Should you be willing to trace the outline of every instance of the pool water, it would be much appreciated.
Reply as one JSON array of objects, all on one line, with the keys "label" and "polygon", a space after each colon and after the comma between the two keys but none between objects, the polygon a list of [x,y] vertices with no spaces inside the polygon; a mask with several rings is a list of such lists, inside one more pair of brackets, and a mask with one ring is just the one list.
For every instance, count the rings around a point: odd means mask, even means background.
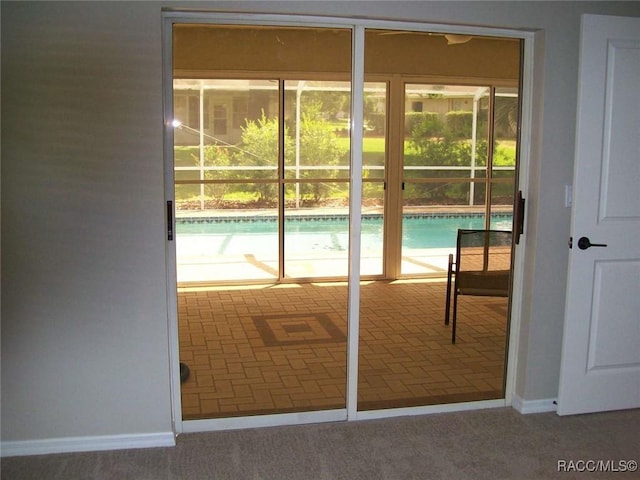
[{"label": "pool water", "polygon": [[[404,248],[416,249],[433,248],[447,248],[455,246],[458,229],[484,229],[484,216],[466,216],[454,216],[442,218],[438,217],[404,217],[403,222],[402,244]],[[511,230],[512,224],[512,216],[501,215],[492,217],[491,228],[497,230]]]},{"label": "pool water", "polygon": [[[280,261],[284,262],[283,275],[288,278],[343,277],[348,276],[349,258],[348,218],[343,215],[310,215],[305,217],[291,216],[285,220],[284,259],[279,256],[278,223],[274,217],[250,217],[178,218],[176,224],[176,256],[179,282],[207,282],[257,280],[271,281],[280,275]],[[401,271],[403,275],[440,275],[447,270],[448,255],[454,251],[458,228],[472,229],[484,227],[483,215],[422,215],[404,215],[403,222]],[[384,272],[383,216],[366,214],[361,221],[360,275],[379,275]],[[492,216],[492,229],[511,230],[511,215]]]},{"label": "pool water", "polygon": [[[244,217],[220,218],[177,219],[176,230],[179,237],[202,238],[207,237],[210,241],[217,237],[217,253],[238,253],[237,249],[254,251],[266,248],[270,250],[277,244],[278,225],[274,218]],[[408,215],[403,218],[402,235],[402,247],[407,250],[455,247],[457,229],[484,229],[484,215]],[[285,222],[285,243],[291,249],[333,251],[344,251],[348,249],[348,220],[346,216],[308,216],[304,217],[288,217]],[[361,247],[363,252],[379,250],[382,245],[383,221],[381,216],[365,216],[361,223]],[[512,226],[511,215],[492,215],[491,228],[499,230],[510,230]]]}]

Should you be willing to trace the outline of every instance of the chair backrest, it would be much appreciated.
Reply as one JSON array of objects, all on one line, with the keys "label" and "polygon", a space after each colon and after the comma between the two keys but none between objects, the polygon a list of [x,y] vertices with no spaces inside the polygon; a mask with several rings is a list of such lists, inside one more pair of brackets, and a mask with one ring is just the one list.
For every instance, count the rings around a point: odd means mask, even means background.
[{"label": "chair backrest", "polygon": [[480,295],[488,295],[507,296],[510,284],[512,236],[512,231],[486,230],[468,230],[462,229],[458,231],[456,251],[456,288],[461,294]]}]

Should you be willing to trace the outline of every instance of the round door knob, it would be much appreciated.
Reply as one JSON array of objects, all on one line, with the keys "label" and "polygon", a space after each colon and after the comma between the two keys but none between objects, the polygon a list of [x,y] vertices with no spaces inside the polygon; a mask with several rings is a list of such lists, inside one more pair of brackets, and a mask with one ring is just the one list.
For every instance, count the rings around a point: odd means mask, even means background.
[{"label": "round door knob", "polygon": [[578,245],[579,249],[584,250],[585,250],[591,247],[607,247],[607,244],[605,244],[591,243],[590,239],[587,237],[581,237],[578,241]]}]

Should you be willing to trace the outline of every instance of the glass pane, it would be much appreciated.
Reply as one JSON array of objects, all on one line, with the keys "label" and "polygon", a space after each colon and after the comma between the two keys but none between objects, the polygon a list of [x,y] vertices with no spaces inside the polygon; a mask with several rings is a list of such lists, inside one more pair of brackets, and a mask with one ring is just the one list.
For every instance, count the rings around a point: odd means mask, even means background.
[{"label": "glass pane", "polygon": [[[174,26],[173,58],[174,74],[176,198],[184,196],[177,214],[178,296],[180,344],[180,361],[190,367],[191,375],[181,386],[183,419],[196,419],[341,409],[345,407],[347,285],[283,282],[285,274],[295,278],[346,275],[348,235],[347,222],[349,147],[348,115],[350,99],[351,29],[194,24]],[[325,214],[328,224],[319,229],[317,221]],[[319,75],[324,81],[301,80]],[[296,95],[300,88],[302,97],[296,106]],[[196,181],[195,186],[179,182]]]},{"label": "glass pane", "polygon": [[405,92],[404,137],[405,135],[404,164],[405,170],[444,166],[463,167],[472,167],[486,164],[486,126],[488,110],[482,99],[486,94],[488,88],[476,86],[436,85],[406,84]]},{"label": "glass pane", "polygon": [[[198,184],[176,184],[175,189],[175,203],[176,215],[180,215],[182,211],[189,211],[200,206],[201,192],[202,185]],[[175,172],[175,177],[176,183],[184,181],[193,182],[198,182],[200,176],[198,170],[180,170]]]},{"label": "glass pane", "polygon": [[386,113],[387,95],[386,93],[387,87],[386,83],[366,82],[364,86],[364,129],[363,134],[364,138],[363,143],[363,165],[365,173],[365,178],[384,178],[384,168],[386,156],[387,111]]},{"label": "glass pane", "polygon": [[349,177],[349,130],[350,82],[292,80],[285,82],[285,179],[332,179]]},{"label": "glass pane", "polygon": [[360,269],[361,275],[381,275],[383,272],[384,238],[383,212],[384,210],[384,184],[381,182],[363,182],[363,203],[361,225],[361,256]]},{"label": "glass pane", "polygon": [[517,153],[519,106],[517,88],[496,88],[495,98],[494,145],[491,197],[491,228],[503,230],[512,230],[512,216],[514,204],[515,174],[517,162]]},{"label": "glass pane", "polygon": [[[359,355],[358,410],[365,410],[502,398],[508,300],[501,298],[463,296],[458,305],[458,334],[467,336],[451,345],[451,328],[443,325],[449,253],[454,253],[458,228],[485,228],[487,212],[498,210],[488,204],[495,202],[507,210],[507,172],[489,169],[490,134],[495,129],[488,122],[493,97],[490,85],[467,86],[446,84],[448,78],[502,78],[517,81],[520,57],[518,41],[427,32],[367,30],[365,34],[365,74],[389,74],[390,82],[389,115],[390,147],[387,194],[389,224],[387,230],[392,237],[387,246],[386,272],[389,282],[363,282],[361,292]],[[501,146],[512,146],[513,137],[497,135]],[[441,85],[432,84],[427,78],[444,78]],[[400,151],[402,159],[393,158]],[[455,355],[443,354],[455,350]]]},{"label": "glass pane", "polygon": [[[262,215],[267,215],[262,209],[272,210],[277,207],[278,193],[277,185],[278,159],[278,82],[270,80],[197,79],[175,78],[174,83],[174,149],[176,189],[175,193],[177,222],[183,217],[199,216],[206,222],[250,208]],[[200,273],[194,277],[190,274],[178,274],[183,281],[214,281],[264,278],[264,273],[241,269],[231,272],[221,268],[200,269]],[[203,182],[199,184],[181,184],[185,180]],[[178,241],[182,232],[177,228]],[[208,278],[203,277],[204,271],[208,272]],[[278,254],[276,248],[270,255]],[[178,256],[178,263],[185,256]]]},{"label": "glass pane", "polygon": [[235,177],[254,178],[277,178],[278,150],[278,82],[273,80],[195,79],[174,79],[174,135],[176,167],[201,164],[216,167],[215,172],[221,174],[219,178],[226,178],[230,164],[235,167]]},{"label": "glass pane", "polygon": [[[285,209],[284,276],[290,278],[346,277],[348,260],[349,223],[348,216],[350,146],[349,116],[351,91],[350,82],[330,81],[292,80],[285,82],[285,180],[303,180],[285,183]],[[340,183],[333,180],[345,180]]]},{"label": "glass pane", "polygon": [[[197,208],[183,208],[176,217],[176,251],[178,267],[178,282],[218,282],[223,279],[228,281],[247,280],[260,280],[277,278],[278,269],[277,208],[262,208],[257,216],[255,212],[239,208],[225,208],[209,209],[204,212]],[[220,188],[228,188],[243,192],[249,190],[253,184],[236,184],[232,185],[204,185],[205,190]],[[235,207],[242,207],[239,202]]]},{"label": "glass pane", "polygon": [[495,149],[493,162],[495,166],[503,167],[506,166],[515,167],[516,163],[516,152],[518,128],[519,108],[517,89],[513,88],[497,88],[495,95],[494,149]]},{"label": "glass pane", "polygon": [[[487,186],[484,178],[483,178],[471,184],[473,191],[474,201],[476,205],[480,205],[485,203],[486,199]],[[485,212],[486,205],[482,211]]]},{"label": "glass pane", "polygon": [[513,171],[498,171],[494,173],[494,178],[492,182],[491,193],[491,228],[499,230],[512,230],[512,222],[514,203],[514,190],[515,180]]},{"label": "glass pane", "polygon": [[454,251],[457,228],[482,228],[484,224],[485,201],[483,183],[477,180],[485,177],[488,151],[487,146],[487,129],[489,88],[482,86],[415,84],[405,84],[404,113],[404,137],[402,243],[402,255],[401,274],[406,275],[440,275],[447,269],[448,255]]},{"label": "glass pane", "polygon": [[387,83],[365,82],[364,91],[363,163],[363,173],[361,235],[361,244],[360,273],[365,276],[382,275],[384,263],[384,230],[385,170],[387,143]]},{"label": "glass pane", "polygon": [[349,222],[348,211],[348,183],[323,183],[302,183],[288,184],[285,193],[285,205],[294,205],[297,198],[313,198],[317,192],[328,192],[336,198],[336,203],[321,209],[315,208],[286,208],[285,213],[285,240],[284,244],[285,264],[285,276],[289,278],[346,277],[348,270]]}]

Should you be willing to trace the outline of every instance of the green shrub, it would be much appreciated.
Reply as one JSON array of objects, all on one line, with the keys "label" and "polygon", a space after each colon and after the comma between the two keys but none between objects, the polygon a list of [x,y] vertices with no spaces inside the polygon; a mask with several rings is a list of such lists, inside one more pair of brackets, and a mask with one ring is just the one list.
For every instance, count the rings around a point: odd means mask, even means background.
[{"label": "green shrub", "polygon": [[405,135],[414,137],[417,136],[431,137],[435,136],[439,136],[443,134],[445,125],[440,119],[439,114],[434,112],[409,112],[405,114]]},{"label": "green shrub", "polygon": [[383,112],[374,112],[368,113],[365,117],[365,121],[370,130],[364,133],[367,135],[371,135],[380,136],[385,134],[386,128],[386,114]]},{"label": "green shrub", "polygon": [[455,138],[471,138],[472,134],[473,118],[473,112],[469,111],[450,111],[445,115],[448,132]]},{"label": "green shrub", "polygon": [[[325,120],[319,117],[319,110],[307,109],[301,118],[300,161],[301,166],[321,166],[325,168],[317,170],[301,170],[302,179],[327,178],[337,178],[338,170],[333,170],[328,167],[339,165],[347,149],[343,142],[339,142],[335,136],[333,127]],[[313,182],[311,183],[301,183],[300,188],[302,199],[316,205],[330,194],[330,188],[325,182]],[[292,159],[288,158],[287,164],[292,165]]]},{"label": "green shrub", "polygon": [[[233,156],[232,163],[236,165],[249,167],[260,166],[277,166],[279,149],[278,118],[267,118],[263,111],[261,118],[255,121],[247,120],[246,126],[242,128],[242,134],[240,148]],[[265,204],[271,204],[278,200],[278,183],[267,183],[253,182],[253,180],[268,179],[276,179],[275,170],[251,170],[251,179],[242,188],[255,195],[256,201]],[[288,129],[285,128],[285,152],[293,148],[293,141],[288,134]],[[247,172],[234,173],[235,178],[246,178]]]}]

